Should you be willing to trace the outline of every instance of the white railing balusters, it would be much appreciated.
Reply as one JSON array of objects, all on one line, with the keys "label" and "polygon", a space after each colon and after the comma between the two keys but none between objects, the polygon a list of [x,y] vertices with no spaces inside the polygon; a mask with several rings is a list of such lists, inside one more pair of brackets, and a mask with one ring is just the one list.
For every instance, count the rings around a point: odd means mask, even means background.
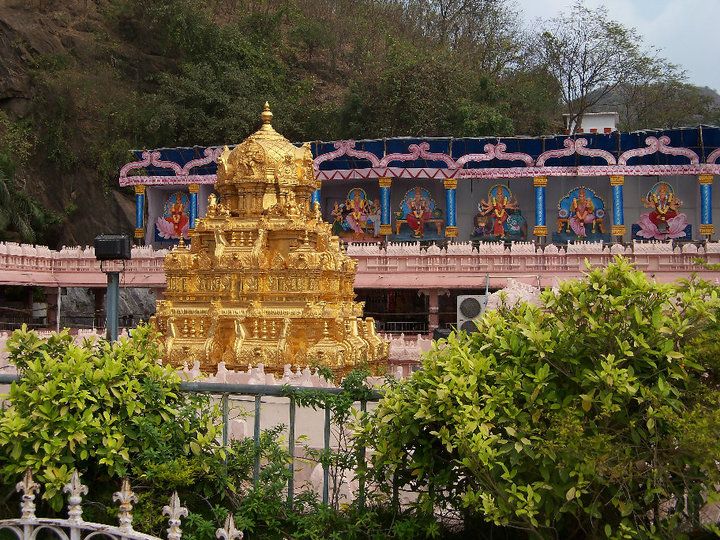
[{"label": "white railing balusters", "polygon": [[131,532],[133,518],[132,513],[133,503],[138,501],[136,494],[132,491],[127,476],[123,480],[120,491],[113,493],[113,501],[120,503],[118,516],[119,522],[119,529],[124,532]]},{"label": "white railing balusters", "polygon": [[169,527],[167,530],[168,536],[168,540],[181,540],[182,532],[180,527],[181,523],[181,517],[188,517],[188,510],[181,505],[177,492],[174,492],[170,500],[170,504],[163,507],[162,514],[168,516]]},{"label": "white railing balusters", "polygon": [[[125,477],[119,491],[113,494],[113,501],[119,502],[119,526],[115,526],[84,521],[82,517],[82,496],[88,494],[88,488],[81,483],[79,473],[74,470],[70,482],[63,487],[63,492],[68,494],[67,508],[68,512],[68,519],[38,518],[34,501],[40,487],[34,480],[31,471],[27,470],[22,481],[17,483],[16,490],[21,493],[21,518],[0,520],[0,531],[11,531],[18,540],[35,540],[41,530],[60,540],[94,540],[98,535],[111,540],[161,540],[160,538],[135,531],[132,527],[133,518],[132,514],[133,504],[138,501],[136,494],[132,491],[129,480]],[[188,510],[181,506],[177,493],[174,493],[168,506],[163,507],[163,514],[169,515],[168,540],[181,540],[180,518],[188,515]],[[236,530],[233,521],[226,540],[241,540],[242,533]]]},{"label": "white railing balusters", "polygon": [[77,470],[75,470],[72,475],[70,482],[63,487],[63,492],[68,494],[68,521],[75,523],[82,523],[82,495],[88,495],[88,487],[81,483],[79,474]]},{"label": "white railing balusters", "polygon": [[21,500],[21,519],[30,521],[34,521],[36,518],[35,513],[36,507],[34,503],[35,495],[39,490],[39,486],[33,479],[31,470],[29,468],[26,472],[22,481],[17,483],[16,487],[16,491],[22,493]]},{"label": "white railing balusters", "polygon": [[220,540],[242,540],[243,534],[240,530],[236,529],[234,520],[234,516],[231,512],[226,518],[225,523],[223,528],[218,528],[216,531],[216,538]]}]

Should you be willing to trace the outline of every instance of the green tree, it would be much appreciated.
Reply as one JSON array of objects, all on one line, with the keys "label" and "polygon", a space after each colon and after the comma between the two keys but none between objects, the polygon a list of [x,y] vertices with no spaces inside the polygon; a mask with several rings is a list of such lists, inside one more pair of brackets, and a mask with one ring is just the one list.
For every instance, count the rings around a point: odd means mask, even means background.
[{"label": "green tree", "polygon": [[682,532],[700,528],[699,511],[702,500],[717,500],[719,475],[716,459],[720,452],[718,321],[720,303],[716,287],[700,282],[671,285],[657,284],[621,258],[604,269],[591,270],[585,279],[565,282],[555,291],[545,291],[539,307],[524,304],[487,313],[479,320],[477,334],[454,334],[424,357],[423,369],[388,392],[361,434],[374,449],[373,462],[377,481],[394,478],[397,485],[421,492],[419,506],[429,512],[438,507],[462,512],[469,522],[474,518],[527,531],[531,536],[549,538],[644,537],[681,538]]},{"label": "green tree", "polygon": [[18,122],[13,122],[4,112],[0,111],[0,240],[22,241],[31,243],[36,241],[39,235],[53,220],[53,216],[49,213],[21,187],[17,179],[18,170],[26,164],[33,149],[34,139],[28,123]]}]

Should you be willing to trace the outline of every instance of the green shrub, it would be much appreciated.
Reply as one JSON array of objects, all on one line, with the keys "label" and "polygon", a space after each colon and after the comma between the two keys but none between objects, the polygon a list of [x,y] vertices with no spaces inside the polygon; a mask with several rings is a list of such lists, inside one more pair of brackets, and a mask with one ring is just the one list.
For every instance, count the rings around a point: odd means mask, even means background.
[{"label": "green shrub", "polygon": [[[219,442],[219,414],[208,398],[180,392],[180,380],[173,369],[158,364],[159,352],[154,330],[142,325],[127,339],[111,344],[104,340],[76,345],[66,330],[45,340],[26,328],[16,331],[8,341],[10,360],[19,368],[21,379],[12,384],[0,421],[1,517],[17,517],[15,483],[29,467],[43,488],[44,507],[37,510],[40,516],[63,507],[62,487],[76,468],[90,489],[83,505],[85,520],[103,523],[116,523],[116,506],[111,499],[123,476],[128,476],[139,499],[133,510],[135,530],[161,536],[168,524],[161,510],[174,490],[191,513],[183,523],[183,538],[190,540],[211,540],[229,512],[234,514],[237,527],[256,538],[283,540],[287,538],[315,540],[340,539],[422,538],[426,531],[440,530],[436,523],[419,522],[411,516],[399,516],[382,508],[359,509],[355,504],[342,509],[322,504],[312,491],[297,492],[293,509],[286,502],[289,457],[282,437],[284,425],[261,432],[259,447],[251,437],[238,440],[225,447]],[[300,406],[319,407],[330,406],[336,419],[343,424],[349,419],[353,400],[369,397],[362,372],[347,376],[342,394],[328,397],[313,391],[290,392]],[[315,454],[317,458],[349,473],[356,457],[349,445],[345,451]],[[252,484],[256,456],[262,464],[257,485]]]},{"label": "green shrub", "polygon": [[389,391],[361,435],[375,448],[373,472],[380,483],[394,476],[398,485],[422,491],[418,505],[428,513],[437,508],[458,510],[469,522],[476,517],[495,524],[523,529],[533,536],[552,538],[621,537],[680,537],[682,532],[701,528],[698,515],[703,496],[715,500],[720,479],[716,460],[720,454],[718,315],[720,304],[716,287],[698,281],[674,285],[656,284],[621,258],[604,269],[591,271],[584,280],[564,282],[557,291],[545,291],[540,307],[524,304],[484,314],[476,334],[452,334],[443,346],[434,349],[424,358],[423,369]]},{"label": "green shrub", "polygon": [[0,417],[0,468],[8,481],[19,478],[27,468],[31,468],[44,488],[43,495],[56,510],[62,506],[62,486],[68,482],[74,468],[80,470],[87,478],[110,479],[129,475],[131,467],[211,453],[217,433],[216,414],[206,398],[191,397],[178,392],[180,380],[174,370],[158,364],[159,353],[154,331],[146,326],[135,329],[130,338],[112,344],[104,340],[76,345],[66,330],[44,341],[37,334],[24,328],[13,333],[7,344],[11,360],[22,374],[20,380],[11,384],[8,406]]}]

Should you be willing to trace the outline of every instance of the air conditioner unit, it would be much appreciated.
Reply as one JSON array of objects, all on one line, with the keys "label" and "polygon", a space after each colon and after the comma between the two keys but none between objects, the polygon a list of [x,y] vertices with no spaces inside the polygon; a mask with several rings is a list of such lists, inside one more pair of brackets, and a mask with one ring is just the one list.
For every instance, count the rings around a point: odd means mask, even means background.
[{"label": "air conditioner unit", "polygon": [[486,302],[486,295],[459,295],[457,298],[457,316],[456,325],[457,329],[467,332],[476,332],[477,328],[474,320],[480,317],[485,308]]}]

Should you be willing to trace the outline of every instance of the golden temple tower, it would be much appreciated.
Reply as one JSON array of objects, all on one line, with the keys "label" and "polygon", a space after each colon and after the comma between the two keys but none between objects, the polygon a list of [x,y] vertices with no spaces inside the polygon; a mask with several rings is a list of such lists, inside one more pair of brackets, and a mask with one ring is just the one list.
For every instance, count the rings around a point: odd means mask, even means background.
[{"label": "golden temple tower", "polygon": [[375,365],[388,358],[388,344],[377,335],[372,318],[362,318],[363,304],[354,301],[353,285],[357,263],[341,251],[338,237],[331,236],[331,226],[323,221],[318,205],[310,209],[311,194],[320,186],[314,175],[312,154],[308,143],[298,148],[271,127],[272,114],[267,103],[262,111],[262,127],[231,151],[226,147],[218,160],[216,191],[220,197],[210,196],[206,218],[198,219],[195,229],[190,231],[191,245],[189,250],[182,242],[167,255],[164,262],[167,284],[164,299],[158,302],[154,323],[161,332],[165,361],[173,365],[200,360],[202,370],[214,372],[219,362],[225,362],[227,369],[243,368],[249,364],[264,364],[266,372],[282,373],[285,364],[328,366],[337,374],[343,374],[356,366]]}]

